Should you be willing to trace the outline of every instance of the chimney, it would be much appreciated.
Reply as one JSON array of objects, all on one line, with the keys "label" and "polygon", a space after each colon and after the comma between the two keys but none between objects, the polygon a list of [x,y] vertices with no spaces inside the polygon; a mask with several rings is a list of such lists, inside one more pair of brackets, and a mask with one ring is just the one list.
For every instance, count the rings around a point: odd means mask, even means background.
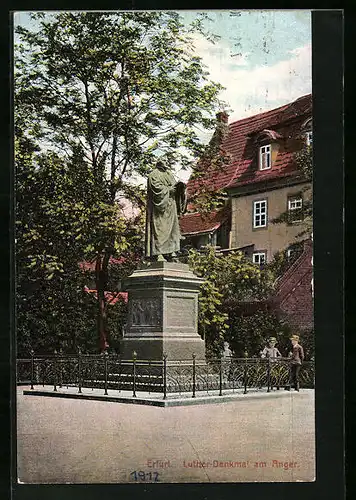
[{"label": "chimney", "polygon": [[223,140],[228,132],[228,115],[226,111],[221,111],[216,114],[216,127],[212,137],[209,143],[210,148],[219,150],[221,146]]},{"label": "chimney", "polygon": [[226,111],[221,111],[216,114],[216,118],[218,122],[228,123],[228,120],[229,116]]}]

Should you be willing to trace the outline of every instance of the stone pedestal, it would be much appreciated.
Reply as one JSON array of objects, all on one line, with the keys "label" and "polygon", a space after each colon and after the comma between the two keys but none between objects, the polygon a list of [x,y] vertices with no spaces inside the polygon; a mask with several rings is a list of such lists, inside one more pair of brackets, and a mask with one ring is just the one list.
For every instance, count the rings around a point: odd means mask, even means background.
[{"label": "stone pedestal", "polygon": [[196,355],[196,360],[205,360],[205,344],[198,333],[198,299],[199,289],[203,279],[196,276],[189,270],[189,266],[185,264],[165,262],[153,262],[144,265],[133,273],[123,284],[128,293],[128,304],[129,308],[127,328],[120,346],[122,359],[132,359],[132,352],[136,351],[138,360],[161,360],[164,354],[167,354],[167,360],[179,360],[192,359],[192,353]]}]

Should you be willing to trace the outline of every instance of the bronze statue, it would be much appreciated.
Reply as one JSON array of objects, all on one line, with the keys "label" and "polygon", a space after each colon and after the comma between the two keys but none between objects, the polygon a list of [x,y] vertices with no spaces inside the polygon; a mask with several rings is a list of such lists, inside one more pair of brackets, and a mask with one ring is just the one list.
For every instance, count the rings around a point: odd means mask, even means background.
[{"label": "bronze statue", "polygon": [[146,229],[145,253],[147,258],[154,258],[158,261],[175,260],[176,254],[180,249],[180,241],[182,238],[180,231],[178,217],[186,210],[186,188],[184,182],[177,182],[165,164],[161,160],[157,162],[156,167],[148,177],[147,192]]}]

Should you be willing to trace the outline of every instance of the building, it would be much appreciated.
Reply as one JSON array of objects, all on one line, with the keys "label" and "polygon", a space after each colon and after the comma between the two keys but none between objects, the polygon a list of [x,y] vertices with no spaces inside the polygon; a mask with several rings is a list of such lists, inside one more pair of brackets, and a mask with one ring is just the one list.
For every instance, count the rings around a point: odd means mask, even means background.
[{"label": "building", "polygon": [[[206,166],[199,177],[190,179],[187,186],[189,198],[201,190],[215,192],[220,191],[226,195],[226,203],[224,207],[204,215],[194,212],[194,206],[190,205],[190,211],[181,218],[181,231],[185,239],[183,245],[198,248],[210,243],[222,249],[243,249],[257,265],[272,261],[275,253],[290,247],[291,252],[297,237],[304,229],[303,206],[311,197],[312,191],[311,182],[302,174],[295,161],[295,153],[312,144],[312,99],[310,94],[282,107],[227,124],[228,118],[224,112],[217,115],[218,125],[217,130],[224,130],[221,135],[220,151],[230,159],[223,168],[216,169]],[[287,223],[273,224],[273,220],[283,213],[288,213]]]},{"label": "building", "polygon": [[187,241],[183,240],[185,246],[190,245],[193,247],[198,249],[203,246],[209,244],[222,248],[228,248],[231,226],[231,211],[228,202],[223,209],[213,211],[205,216],[195,212],[188,213],[181,217],[180,224],[181,232]]}]

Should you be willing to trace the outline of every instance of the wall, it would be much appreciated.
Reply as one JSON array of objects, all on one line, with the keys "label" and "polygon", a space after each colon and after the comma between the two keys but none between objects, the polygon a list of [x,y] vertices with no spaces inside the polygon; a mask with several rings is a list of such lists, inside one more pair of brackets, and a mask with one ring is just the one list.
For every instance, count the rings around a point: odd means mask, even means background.
[{"label": "wall", "polygon": [[[250,195],[245,195],[232,198],[231,244],[231,248],[237,248],[253,244],[255,245],[255,251],[267,250],[267,261],[270,262],[276,252],[284,249],[296,241],[296,237],[303,229],[303,223],[295,223],[290,225],[284,224],[273,224],[269,222],[287,210],[287,198],[302,192],[302,196],[304,200],[310,198],[311,190],[309,182],[297,185],[284,187]],[[262,199],[267,199],[268,213],[268,227],[253,229],[253,202]]]}]

